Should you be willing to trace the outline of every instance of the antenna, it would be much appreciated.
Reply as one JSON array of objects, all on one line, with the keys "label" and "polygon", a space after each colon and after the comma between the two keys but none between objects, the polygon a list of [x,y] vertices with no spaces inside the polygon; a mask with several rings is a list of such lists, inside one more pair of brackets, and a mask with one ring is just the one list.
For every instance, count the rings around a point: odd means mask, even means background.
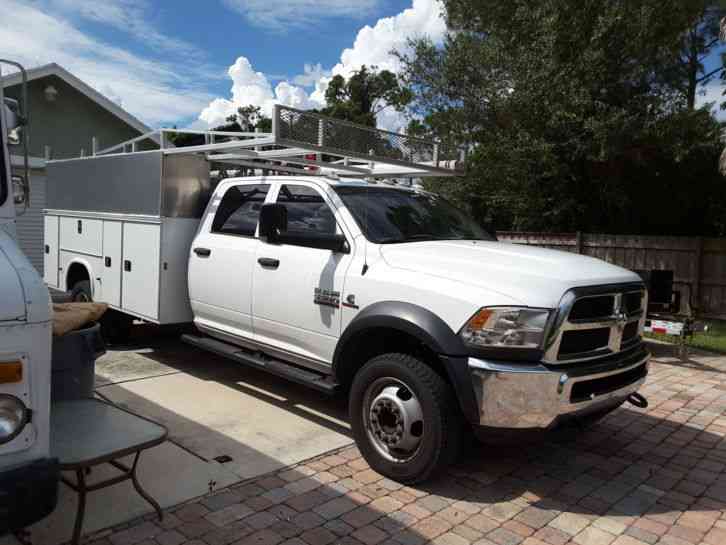
[{"label": "antenna", "polygon": [[[364,242],[364,263],[362,269],[361,276],[365,275],[369,267],[367,263],[367,255],[368,241],[367,237],[368,227],[368,208],[366,205],[364,208],[364,228],[363,232]],[[368,192],[370,187],[368,181],[366,181],[366,197],[365,201],[367,204],[369,196]]]}]

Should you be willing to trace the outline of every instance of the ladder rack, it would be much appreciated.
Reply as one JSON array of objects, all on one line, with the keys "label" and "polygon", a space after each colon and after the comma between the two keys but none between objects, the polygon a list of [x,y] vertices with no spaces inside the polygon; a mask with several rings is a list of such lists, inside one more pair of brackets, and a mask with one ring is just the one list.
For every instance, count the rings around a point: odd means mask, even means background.
[{"label": "ladder rack", "polygon": [[[140,142],[151,139],[159,143],[162,154],[203,154],[209,162],[247,168],[312,175],[331,174],[344,177],[407,178],[453,176],[461,175],[465,156],[463,150],[443,151],[441,143],[356,124],[311,112],[276,104],[273,112],[271,133],[185,130],[161,128],[94,153],[95,156],[138,153]],[[205,143],[183,146],[175,146],[170,135],[199,135]]]}]

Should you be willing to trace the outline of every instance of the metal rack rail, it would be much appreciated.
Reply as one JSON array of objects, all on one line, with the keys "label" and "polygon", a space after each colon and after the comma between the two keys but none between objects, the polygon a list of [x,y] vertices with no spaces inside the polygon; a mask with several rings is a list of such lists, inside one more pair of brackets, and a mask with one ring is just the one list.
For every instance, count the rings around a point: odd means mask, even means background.
[{"label": "metal rack rail", "polygon": [[[451,176],[461,175],[465,156],[462,150],[444,150],[441,143],[352,123],[311,112],[276,105],[273,112],[271,133],[250,132],[205,131],[161,128],[107,148],[93,152],[93,156],[138,153],[140,144],[149,139],[157,141],[163,154],[204,154],[209,162],[270,171],[288,172],[311,175],[332,174],[342,177],[407,178]],[[176,147],[173,135],[196,135],[203,143]]]}]

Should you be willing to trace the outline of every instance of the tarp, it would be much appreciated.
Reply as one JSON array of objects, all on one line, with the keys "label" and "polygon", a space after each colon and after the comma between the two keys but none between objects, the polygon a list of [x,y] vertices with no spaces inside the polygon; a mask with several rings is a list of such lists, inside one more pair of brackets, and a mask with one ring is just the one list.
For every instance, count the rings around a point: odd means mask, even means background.
[{"label": "tarp", "polygon": [[53,335],[57,337],[82,328],[90,323],[99,321],[102,315],[106,312],[108,305],[104,303],[87,303],[73,302],[71,303],[61,303],[53,304]]}]

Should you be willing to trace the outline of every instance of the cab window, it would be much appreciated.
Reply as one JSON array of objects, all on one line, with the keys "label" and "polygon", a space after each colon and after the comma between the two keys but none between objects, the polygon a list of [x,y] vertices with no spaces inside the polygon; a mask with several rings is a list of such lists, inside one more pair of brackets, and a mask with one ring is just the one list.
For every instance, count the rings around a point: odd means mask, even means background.
[{"label": "cab window", "polygon": [[220,202],[212,224],[211,233],[253,237],[256,230],[261,208],[264,202],[270,185],[261,184],[259,185],[240,185],[230,187],[225,193]]},{"label": "cab window", "polygon": [[335,218],[331,209],[316,190],[307,186],[286,184],[281,187],[277,200],[279,204],[286,205],[288,221],[287,231],[296,234],[335,234],[337,228]]}]

